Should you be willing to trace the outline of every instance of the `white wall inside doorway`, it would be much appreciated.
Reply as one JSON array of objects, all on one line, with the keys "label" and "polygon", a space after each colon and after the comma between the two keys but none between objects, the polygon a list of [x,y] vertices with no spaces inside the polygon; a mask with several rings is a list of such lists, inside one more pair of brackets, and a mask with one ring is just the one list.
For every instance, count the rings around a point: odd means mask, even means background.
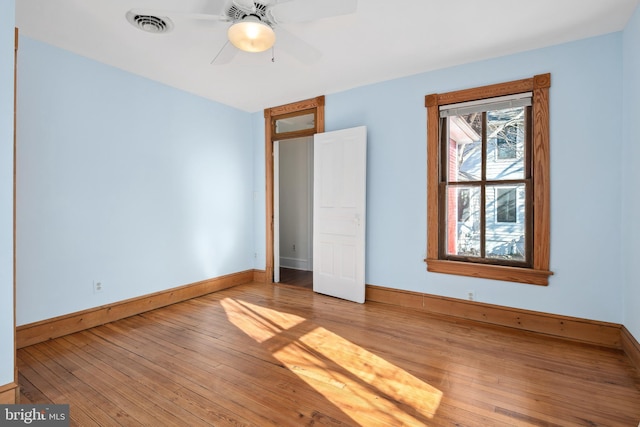
[{"label": "white wall inside doorway", "polygon": [[313,187],[313,137],[305,137],[279,141],[279,166],[280,246],[280,267],[311,271],[313,267],[312,241],[313,229],[312,219]]}]

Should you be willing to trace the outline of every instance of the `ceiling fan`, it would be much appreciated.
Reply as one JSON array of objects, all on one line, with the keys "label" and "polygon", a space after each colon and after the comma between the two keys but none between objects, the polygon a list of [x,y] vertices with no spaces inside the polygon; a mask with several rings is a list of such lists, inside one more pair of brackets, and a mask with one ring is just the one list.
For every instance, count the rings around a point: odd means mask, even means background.
[{"label": "ceiling fan", "polygon": [[277,40],[278,47],[305,63],[313,63],[322,55],[317,49],[283,28],[282,24],[305,22],[354,13],[357,8],[357,0],[209,0],[207,10],[220,12],[216,14],[171,12],[146,9],[133,9],[127,12],[126,17],[130,23],[142,30],[154,33],[169,32],[173,27],[170,15],[192,19],[218,21],[229,23],[227,30],[227,40],[223,46],[211,62],[214,66],[229,63],[239,50],[247,52],[261,52],[272,48]]}]

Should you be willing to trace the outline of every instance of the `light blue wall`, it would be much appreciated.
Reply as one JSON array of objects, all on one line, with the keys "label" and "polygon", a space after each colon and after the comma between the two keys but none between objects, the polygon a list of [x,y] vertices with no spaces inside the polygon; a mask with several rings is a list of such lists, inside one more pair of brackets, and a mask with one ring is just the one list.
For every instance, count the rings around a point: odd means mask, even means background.
[{"label": "light blue wall", "polygon": [[[326,96],[326,127],[327,131],[362,125],[368,126],[367,254],[366,283],[463,299],[467,290],[475,290],[478,300],[494,304],[613,322],[622,323],[621,227],[620,222],[621,195],[620,156],[622,148],[621,112],[622,98],[622,34],[617,33],[562,45],[436,71],[359,88]],[[432,273],[427,273],[423,260],[426,253],[426,120],[424,95],[525,78],[548,72],[552,74],[551,99],[551,269],[554,273],[548,287],[518,284]]]},{"label": "light blue wall", "polygon": [[[254,237],[253,124],[251,114],[209,101],[93,61],[22,36],[19,62],[18,107],[18,255],[17,324],[21,325],[63,314],[253,268]],[[93,294],[93,281],[102,281],[103,293]]]},{"label": "light blue wall", "polygon": [[0,387],[14,381],[14,343],[13,253],[13,106],[14,46],[15,0],[0,1],[0,77],[0,143]]},{"label": "light blue wall", "polygon": [[266,172],[265,149],[265,123],[264,112],[257,112],[252,115],[252,121],[254,136],[254,166],[253,170],[254,186],[254,233],[255,239],[254,268],[265,271],[266,265],[266,195],[265,176]]},{"label": "light blue wall", "polygon": [[640,112],[640,8],[638,6],[623,34],[623,52],[624,56],[623,67],[623,136],[624,148],[622,154],[622,188],[623,200],[622,211],[623,215],[622,220],[624,234],[623,241],[624,281],[625,285],[624,294],[624,323],[628,330],[640,341],[640,271],[637,266],[640,259],[640,227],[638,220],[640,213],[640,139],[638,128]]}]

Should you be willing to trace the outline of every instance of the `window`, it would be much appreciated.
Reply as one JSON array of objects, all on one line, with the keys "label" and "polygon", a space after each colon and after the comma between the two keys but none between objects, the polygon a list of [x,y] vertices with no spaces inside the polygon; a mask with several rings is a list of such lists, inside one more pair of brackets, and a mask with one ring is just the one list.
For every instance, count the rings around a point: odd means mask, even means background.
[{"label": "window", "polygon": [[516,188],[496,188],[496,223],[516,223],[517,221]]},{"label": "window", "polygon": [[428,95],[425,99],[428,115],[427,131],[428,169],[428,226],[427,271],[544,285],[548,285],[549,267],[549,156],[548,95],[551,75],[545,74],[528,79],[442,94]]}]

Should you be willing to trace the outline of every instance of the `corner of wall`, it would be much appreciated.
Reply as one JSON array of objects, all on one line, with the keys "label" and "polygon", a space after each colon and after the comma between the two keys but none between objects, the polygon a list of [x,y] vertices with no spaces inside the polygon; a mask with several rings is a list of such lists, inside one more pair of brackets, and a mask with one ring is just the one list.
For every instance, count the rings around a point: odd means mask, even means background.
[{"label": "corner of wall", "polygon": [[15,0],[8,0],[0,3],[0,75],[5,77],[0,83],[0,266],[0,399],[6,400],[8,396],[15,396],[15,320],[13,252],[13,211],[14,129],[14,69],[15,23]]},{"label": "corner of wall", "polygon": [[[640,85],[637,80],[637,76],[640,71],[640,28],[640,4],[635,10],[622,34],[623,66],[622,84],[623,100],[623,148],[621,156],[623,192],[627,194],[636,194],[640,189],[640,173],[635,166],[640,160],[640,138],[638,137],[636,119],[640,113]],[[635,267],[635,261],[640,255],[640,249],[636,243],[640,237],[640,227],[637,223],[636,217],[640,209],[640,203],[632,198],[623,198],[621,226],[625,232],[622,243],[623,271],[623,298],[624,302],[623,323],[628,332],[636,341],[640,341],[640,313],[637,308],[640,304],[640,273]]]}]

